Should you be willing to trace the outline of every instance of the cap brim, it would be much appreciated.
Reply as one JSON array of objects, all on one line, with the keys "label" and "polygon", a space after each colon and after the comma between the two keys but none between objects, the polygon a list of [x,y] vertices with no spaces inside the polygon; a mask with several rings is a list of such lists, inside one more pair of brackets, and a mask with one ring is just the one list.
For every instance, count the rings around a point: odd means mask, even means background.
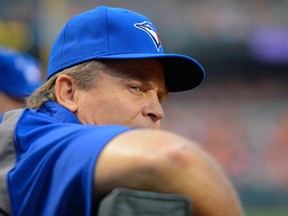
[{"label": "cap brim", "polygon": [[189,90],[193,89],[201,84],[205,77],[205,71],[203,67],[195,60],[191,58],[189,58],[185,56],[173,56],[166,55],[167,57],[160,58],[162,63],[163,63],[165,74],[166,85],[169,92],[176,92]]},{"label": "cap brim", "polygon": [[[205,77],[205,71],[201,64],[194,59],[184,55],[176,54],[142,54],[136,53],[138,54],[132,53],[134,54],[125,54],[109,56],[97,56],[96,59],[146,59],[151,58],[160,60],[164,67],[166,86],[169,92],[176,92],[190,90],[196,87],[201,84]],[[94,59],[91,56],[90,59]]]}]

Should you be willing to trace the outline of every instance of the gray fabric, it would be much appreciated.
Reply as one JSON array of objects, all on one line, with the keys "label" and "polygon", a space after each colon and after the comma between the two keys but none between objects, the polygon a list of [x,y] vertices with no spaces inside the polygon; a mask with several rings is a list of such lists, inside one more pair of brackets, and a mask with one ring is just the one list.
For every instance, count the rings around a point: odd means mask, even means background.
[{"label": "gray fabric", "polygon": [[159,193],[147,191],[134,190],[123,188],[116,188],[102,200],[99,206],[98,211],[98,216],[192,216],[192,205],[188,197],[180,195],[174,194],[169,194]]},{"label": "gray fabric", "polygon": [[7,213],[11,213],[10,199],[9,198],[7,187],[6,177],[9,171],[14,167],[16,160],[16,154],[14,142],[14,132],[17,122],[22,114],[23,110],[24,109],[20,109],[11,111],[5,113],[3,117],[2,122],[0,125],[0,209],[3,215],[5,211]]}]

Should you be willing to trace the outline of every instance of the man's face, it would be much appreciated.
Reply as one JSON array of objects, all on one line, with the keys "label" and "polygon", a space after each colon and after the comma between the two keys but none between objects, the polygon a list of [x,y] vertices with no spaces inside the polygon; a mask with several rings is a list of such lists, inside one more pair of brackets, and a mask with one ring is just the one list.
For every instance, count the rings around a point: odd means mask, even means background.
[{"label": "man's face", "polygon": [[164,73],[162,65],[155,60],[147,59],[145,60],[131,60],[119,61],[112,63],[110,68],[100,73],[96,86],[92,89],[88,91],[80,90],[76,91],[78,108],[75,113],[78,119],[84,124],[93,124],[98,125],[113,124],[117,124],[135,127],[160,128],[160,120],[164,115],[162,105],[167,95],[167,91],[165,85]]}]

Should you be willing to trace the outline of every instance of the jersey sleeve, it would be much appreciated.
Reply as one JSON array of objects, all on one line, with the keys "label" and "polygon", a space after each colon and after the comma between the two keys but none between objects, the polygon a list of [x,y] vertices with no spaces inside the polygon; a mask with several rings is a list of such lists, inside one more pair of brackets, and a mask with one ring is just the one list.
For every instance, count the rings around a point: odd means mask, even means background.
[{"label": "jersey sleeve", "polygon": [[45,124],[35,122],[35,125],[31,124],[29,126],[19,124],[17,127],[17,137],[15,142],[17,154],[17,161],[14,169],[10,171],[8,178],[9,192],[11,199],[13,215],[34,215],[49,216],[53,215],[70,216],[91,215],[92,208],[93,184],[94,167],[102,150],[109,141],[119,134],[131,129],[127,127],[113,125],[107,126],[92,126],[76,124]]}]

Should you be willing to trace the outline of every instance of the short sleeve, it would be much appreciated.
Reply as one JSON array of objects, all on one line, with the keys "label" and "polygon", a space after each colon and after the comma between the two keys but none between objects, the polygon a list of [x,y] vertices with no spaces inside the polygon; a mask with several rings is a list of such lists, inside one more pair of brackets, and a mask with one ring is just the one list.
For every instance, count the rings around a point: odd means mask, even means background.
[{"label": "short sleeve", "polygon": [[63,216],[84,215],[90,216],[91,212],[94,168],[98,158],[102,150],[109,141],[119,134],[131,129],[127,127],[113,125],[103,126],[92,126],[76,124],[65,124],[61,123],[57,124],[37,125],[21,125],[20,122],[17,128],[17,137],[16,141],[17,157],[17,161],[14,169],[9,172],[8,179],[9,191],[11,199],[13,215],[39,215],[44,216],[59,215]]}]

